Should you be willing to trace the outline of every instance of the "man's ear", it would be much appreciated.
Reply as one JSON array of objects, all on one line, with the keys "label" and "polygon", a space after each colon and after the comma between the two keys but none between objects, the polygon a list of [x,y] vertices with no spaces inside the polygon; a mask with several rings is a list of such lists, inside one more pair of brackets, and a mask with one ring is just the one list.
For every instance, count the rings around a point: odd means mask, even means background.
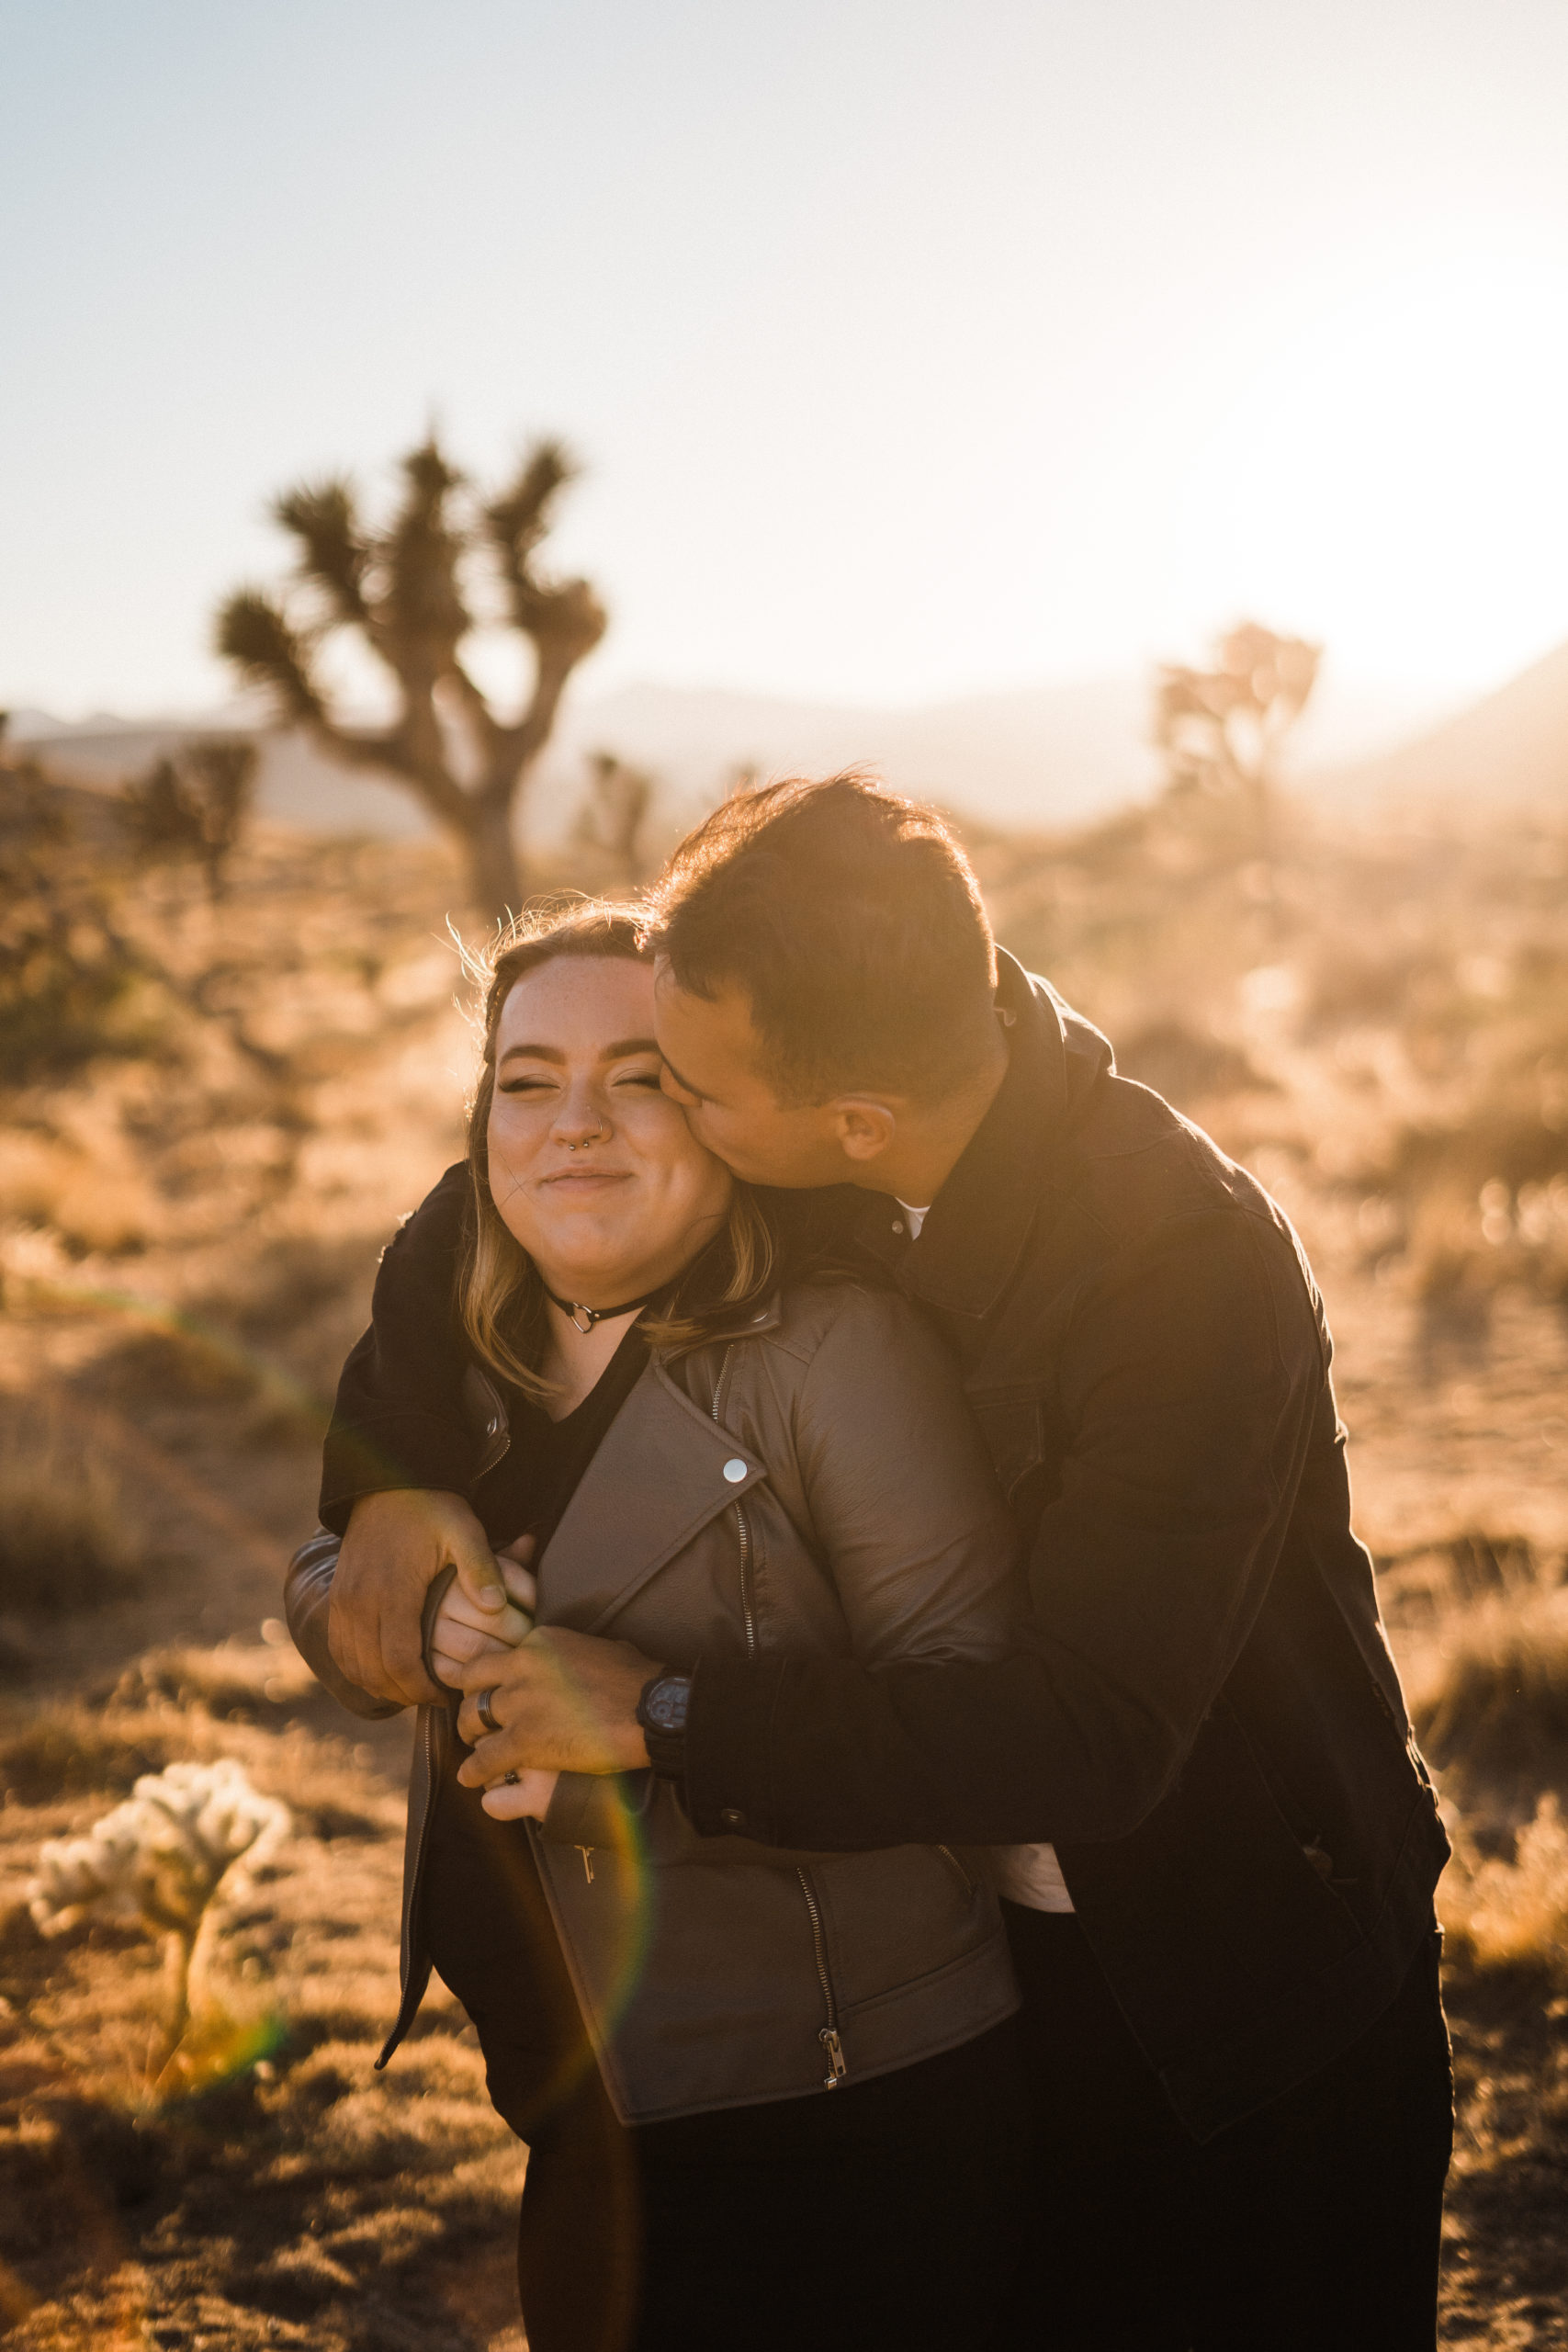
[{"label": "man's ear", "polygon": [[880,1159],[889,1148],[895,1140],[897,1122],[891,1108],[874,1098],[845,1096],[835,1099],[829,1106],[834,1136],[845,1158],[863,1164]]}]

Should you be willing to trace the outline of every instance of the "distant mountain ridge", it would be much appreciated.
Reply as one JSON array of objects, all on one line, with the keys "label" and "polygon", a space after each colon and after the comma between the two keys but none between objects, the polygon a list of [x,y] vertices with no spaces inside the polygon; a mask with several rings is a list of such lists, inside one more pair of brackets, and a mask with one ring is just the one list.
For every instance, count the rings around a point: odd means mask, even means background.
[{"label": "distant mountain ridge", "polygon": [[[583,789],[587,756],[604,750],[654,775],[671,813],[694,814],[718,798],[740,772],[822,774],[856,763],[874,767],[897,787],[1005,825],[1046,827],[1080,821],[1155,787],[1158,766],[1144,741],[1145,692],[1134,681],[1113,680],[976,697],[912,711],[887,711],[712,689],[630,684],[596,697],[568,700],[530,794],[534,823],[546,836],[565,828]],[[258,783],[258,806],[273,820],[323,830],[402,834],[424,830],[426,820],[409,790],[339,768],[299,734],[266,737]],[[70,726],[31,710],[14,714],[11,738],[43,753],[62,774],[107,787],[197,733],[252,728],[254,720],[232,710],[132,722],[102,718]]]},{"label": "distant mountain ridge", "polygon": [[1512,807],[1533,803],[1568,808],[1568,644],[1555,650],[1500,688],[1411,741],[1380,755],[1344,766],[1331,778],[1335,791],[1375,801],[1425,799]]},{"label": "distant mountain ridge", "polygon": [[[1157,788],[1159,765],[1147,740],[1151,695],[1147,678],[1120,677],[974,695],[913,709],[878,709],[720,689],[637,684],[568,700],[529,797],[527,822],[546,841],[563,834],[583,796],[588,755],[605,750],[656,776],[666,821],[685,822],[714,803],[741,772],[823,774],[852,763],[872,766],[897,788],[1003,827],[1048,831],[1089,821]],[[1306,789],[1361,799],[1424,794],[1568,799],[1568,646],[1479,704],[1433,726],[1436,696],[1325,678],[1292,747],[1291,775]],[[429,831],[429,821],[408,788],[336,765],[297,732],[264,737],[257,804],[264,818],[306,830],[407,836]],[[36,747],[62,776],[107,788],[197,733],[255,728],[254,716],[234,706],[207,713],[130,721],[104,717],[73,726],[32,710],[13,714],[11,740]]]}]

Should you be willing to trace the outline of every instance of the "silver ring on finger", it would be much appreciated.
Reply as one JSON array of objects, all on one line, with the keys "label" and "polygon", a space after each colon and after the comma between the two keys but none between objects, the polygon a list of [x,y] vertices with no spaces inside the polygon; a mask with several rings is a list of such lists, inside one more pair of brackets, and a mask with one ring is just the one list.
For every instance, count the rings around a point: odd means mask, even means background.
[{"label": "silver ring on finger", "polygon": [[500,1686],[491,1686],[478,1694],[476,1701],[477,1711],[481,1724],[487,1731],[492,1734],[500,1732],[502,1726],[493,1711],[492,1702]]}]

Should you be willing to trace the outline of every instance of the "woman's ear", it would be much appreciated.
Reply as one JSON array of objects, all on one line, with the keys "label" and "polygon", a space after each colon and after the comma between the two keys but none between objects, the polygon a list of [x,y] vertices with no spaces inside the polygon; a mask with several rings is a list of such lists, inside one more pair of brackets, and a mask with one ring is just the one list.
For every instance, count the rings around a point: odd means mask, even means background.
[{"label": "woman's ear", "polygon": [[895,1114],[887,1105],[872,1098],[847,1096],[837,1098],[829,1107],[836,1138],[845,1158],[864,1164],[879,1158],[892,1146],[897,1129]]}]

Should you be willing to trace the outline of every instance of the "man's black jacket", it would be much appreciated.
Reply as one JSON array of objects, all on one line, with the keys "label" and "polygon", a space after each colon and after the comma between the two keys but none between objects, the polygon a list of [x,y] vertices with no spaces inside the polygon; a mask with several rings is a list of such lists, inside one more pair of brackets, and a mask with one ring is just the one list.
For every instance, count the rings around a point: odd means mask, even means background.
[{"label": "man's black jacket", "polygon": [[[1005,956],[998,1001],[1012,1017],[1010,1074],[911,1246],[896,1203],[848,1187],[792,1204],[873,1259],[923,1306],[952,1349],[1030,1551],[1036,1628],[1031,1647],[996,1665],[863,1668],[840,1660],[706,1657],[697,1667],[687,1734],[687,1802],[699,1827],[808,1848],[1053,1840],[1086,1936],[1176,2110],[1201,2139],[1278,2096],[1346,2048],[1390,2002],[1432,1924],[1432,1892],[1449,1851],[1381,1624],[1369,1556],[1355,1537],[1323,1307],[1292,1227],[1257,1184],[1150,1091],[1117,1077],[1106,1041]],[[451,1295],[464,1179],[454,1170],[387,1253],[371,1327],[346,1365],[328,1448],[321,1515],[341,1529],[355,1494],[386,1486],[468,1487],[473,1446],[455,1408],[464,1356]]]}]

